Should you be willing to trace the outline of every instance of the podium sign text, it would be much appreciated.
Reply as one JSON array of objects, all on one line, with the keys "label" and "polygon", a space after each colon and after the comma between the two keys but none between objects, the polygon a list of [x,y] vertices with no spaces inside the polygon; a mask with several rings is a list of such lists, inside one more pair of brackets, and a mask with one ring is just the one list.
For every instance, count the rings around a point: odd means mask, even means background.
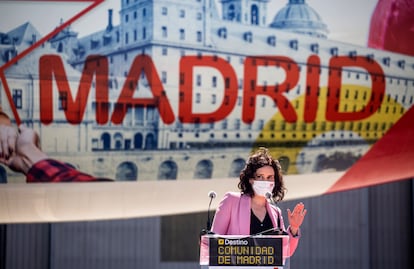
[{"label": "podium sign text", "polygon": [[282,238],[255,237],[237,238],[233,238],[213,237],[209,239],[209,266],[251,266],[270,267],[281,266],[283,265],[282,252]]}]

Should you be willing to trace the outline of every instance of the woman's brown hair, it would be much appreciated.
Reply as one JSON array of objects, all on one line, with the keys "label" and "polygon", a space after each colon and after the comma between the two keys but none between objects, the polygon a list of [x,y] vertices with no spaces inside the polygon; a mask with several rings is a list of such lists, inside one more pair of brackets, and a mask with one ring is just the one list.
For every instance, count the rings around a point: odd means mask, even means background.
[{"label": "woman's brown hair", "polygon": [[283,180],[283,176],[281,171],[281,167],[279,161],[272,158],[268,149],[264,147],[260,147],[257,151],[250,155],[245,165],[240,174],[240,180],[238,186],[242,193],[246,194],[252,197],[254,193],[252,186],[249,181],[250,179],[254,178],[257,170],[265,166],[271,166],[275,172],[274,181],[275,185],[272,191],[272,198],[275,202],[283,200],[286,190]]}]

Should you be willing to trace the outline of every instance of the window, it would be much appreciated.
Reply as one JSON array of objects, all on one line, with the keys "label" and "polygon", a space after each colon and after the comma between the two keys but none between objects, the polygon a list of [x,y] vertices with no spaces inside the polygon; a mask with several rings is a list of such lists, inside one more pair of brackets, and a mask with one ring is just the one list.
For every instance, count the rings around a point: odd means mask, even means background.
[{"label": "window", "polygon": [[22,89],[13,89],[13,100],[14,104],[17,109],[21,109],[22,107]]},{"label": "window", "polygon": [[202,32],[201,31],[197,31],[197,42],[202,42]]},{"label": "window", "polygon": [[259,23],[259,11],[257,5],[252,5],[251,10],[251,24],[254,25],[258,25]]},{"label": "window", "polygon": [[180,34],[179,32],[180,40],[184,40],[185,38],[185,30],[183,29],[181,29],[179,30]]},{"label": "window", "polygon": [[167,28],[168,27],[164,26],[162,28],[162,36],[163,38],[167,38],[168,37],[167,32]]},{"label": "window", "polygon": [[167,72],[163,71],[162,70],[161,77],[162,83],[167,83]]},{"label": "window", "polygon": [[258,130],[262,130],[264,126],[264,120],[260,119],[262,120],[259,120],[258,125]]},{"label": "window", "polygon": [[245,32],[243,36],[243,39],[247,42],[251,43],[253,39],[253,35],[252,32]]},{"label": "window", "polygon": [[212,87],[215,87],[213,88],[217,87],[217,78],[218,77],[214,76],[212,78]]},{"label": "window", "polygon": [[242,105],[242,102],[243,100],[241,96],[238,96],[237,99],[237,105],[240,106]]},{"label": "window", "polygon": [[162,7],[162,15],[167,15],[168,14],[168,10],[167,7]]},{"label": "window", "polygon": [[227,29],[224,27],[220,28],[218,30],[218,36],[225,39],[227,36]]},{"label": "window", "polygon": [[184,18],[185,16],[185,10],[181,9],[179,13],[180,18]]},{"label": "window", "polygon": [[293,50],[298,50],[298,40],[292,40],[288,43],[290,44],[290,48],[295,49]]},{"label": "window", "polygon": [[160,166],[158,172],[158,179],[167,180],[172,180],[177,179],[177,166],[175,162],[168,160],[169,161],[164,161]]},{"label": "window", "polygon": [[315,43],[311,44],[310,48],[312,52],[318,54],[319,50],[319,45],[318,43]]},{"label": "window", "polygon": [[97,40],[93,40],[95,39],[91,40],[91,49],[97,49],[99,46],[99,41]]},{"label": "window", "polygon": [[234,124],[236,130],[240,130],[241,124],[241,123],[240,119],[235,119]]},{"label": "window", "polygon": [[122,163],[117,167],[116,172],[115,179],[118,181],[136,181],[138,178],[138,171],[137,167],[134,163],[130,162],[126,162]]},{"label": "window", "polygon": [[229,4],[227,15],[227,19],[231,21],[235,19],[236,15],[235,17],[235,7],[232,3],[230,6]]},{"label": "window", "polygon": [[197,165],[195,169],[194,178],[199,179],[206,179],[211,178],[213,169],[213,163],[209,160],[201,160]]},{"label": "window", "polygon": [[348,57],[352,59],[355,59],[357,54],[358,53],[354,50],[355,51],[351,51],[348,53]]},{"label": "window", "polygon": [[67,109],[68,102],[67,97],[68,99],[67,92],[59,92],[59,110],[63,110],[66,111]]},{"label": "window", "polygon": [[197,75],[196,78],[196,84],[197,86],[201,86],[202,84],[202,82],[201,75]]},{"label": "window", "polygon": [[223,130],[227,129],[228,125],[228,120],[226,119],[222,121],[222,128]]},{"label": "window", "polygon": [[269,36],[267,39],[267,41],[268,45],[272,46],[276,46],[276,36],[272,35],[274,36]]},{"label": "window", "polygon": [[58,46],[57,52],[58,51],[60,53],[64,52],[63,51],[63,44],[60,42]]}]

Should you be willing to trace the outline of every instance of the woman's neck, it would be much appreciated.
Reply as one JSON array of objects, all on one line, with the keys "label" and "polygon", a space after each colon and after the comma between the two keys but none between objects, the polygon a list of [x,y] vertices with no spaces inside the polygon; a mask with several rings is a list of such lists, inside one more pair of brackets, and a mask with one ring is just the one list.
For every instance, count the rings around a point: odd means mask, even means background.
[{"label": "woman's neck", "polygon": [[262,196],[261,196],[256,195],[252,196],[252,203],[257,206],[265,206],[266,202],[266,198]]}]

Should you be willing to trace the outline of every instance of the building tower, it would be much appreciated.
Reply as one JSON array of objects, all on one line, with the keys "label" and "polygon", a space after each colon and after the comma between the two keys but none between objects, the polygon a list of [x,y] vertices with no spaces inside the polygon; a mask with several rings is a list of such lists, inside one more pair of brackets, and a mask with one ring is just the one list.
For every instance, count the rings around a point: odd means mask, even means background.
[{"label": "building tower", "polygon": [[322,20],[319,14],[311,7],[305,3],[305,0],[289,0],[289,3],[277,13],[270,25],[270,27],[302,34],[305,34],[321,38],[327,38],[328,31],[327,26]]},{"label": "building tower", "polygon": [[270,0],[219,0],[222,4],[222,16],[223,20],[239,22],[245,24],[255,25],[260,26],[266,26],[266,12],[267,4]]},{"label": "building tower", "polygon": [[[67,55],[71,58],[75,56],[72,48],[76,47],[77,41],[77,33],[71,30],[70,26],[69,26],[51,38],[49,41],[53,48],[59,53],[63,53]],[[63,24],[63,18],[60,23]]]}]

